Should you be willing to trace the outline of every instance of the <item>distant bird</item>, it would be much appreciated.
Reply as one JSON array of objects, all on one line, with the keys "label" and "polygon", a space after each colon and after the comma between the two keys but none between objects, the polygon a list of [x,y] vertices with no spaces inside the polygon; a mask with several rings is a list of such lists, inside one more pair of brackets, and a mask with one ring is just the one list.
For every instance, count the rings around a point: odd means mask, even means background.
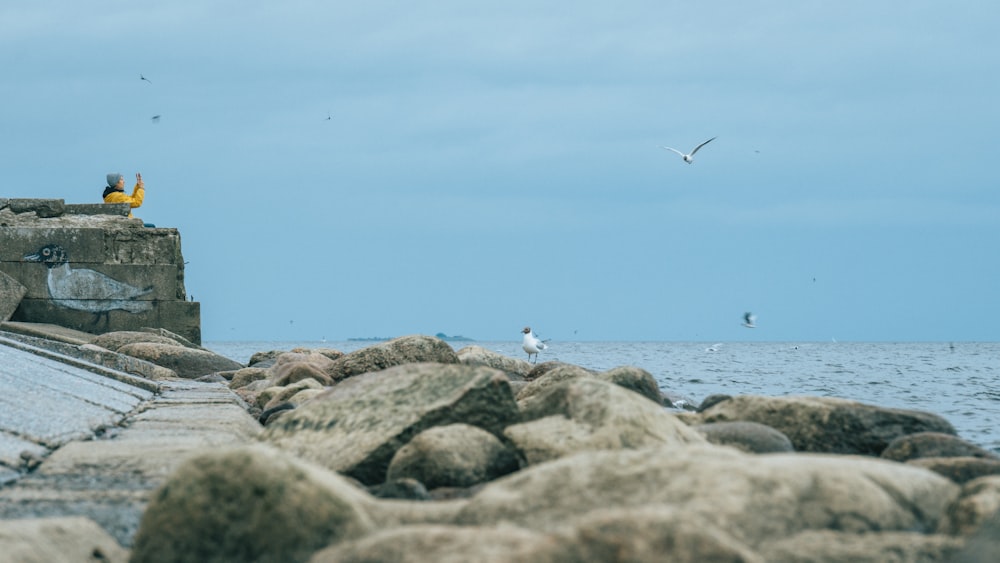
[{"label": "distant bird", "polygon": [[530,327],[525,327],[522,331],[523,335],[522,348],[528,355],[529,362],[533,354],[535,356],[535,360],[537,363],[537,356],[540,351],[547,349],[547,345],[533,333]]},{"label": "distant bird", "polygon": [[68,261],[68,255],[62,247],[56,244],[50,244],[43,247],[33,254],[23,256],[26,261],[43,263],[48,269],[47,284],[50,296],[56,304],[71,309],[90,312],[99,315],[104,315],[113,310],[122,310],[132,313],[147,311],[153,307],[149,300],[140,301],[136,299],[152,292],[153,286],[139,288],[114,279],[102,273],[89,269],[72,269]]},{"label": "distant bird", "polygon": [[717,343],[710,346],[705,349],[706,352],[718,352],[722,344],[721,343]]},{"label": "distant bird", "polygon": [[743,317],[744,321],[741,325],[747,328],[756,328],[755,322],[756,316],[750,312],[746,312]]},{"label": "distant bird", "polygon": [[332,117],[329,113],[328,111],[328,118],[327,116],[326,120],[331,120],[332,118]]},{"label": "distant bird", "polygon": [[141,74],[140,75],[140,79],[143,81],[145,81],[151,84],[151,81],[150,81]]},{"label": "distant bird", "polygon": [[155,115],[151,117],[152,123],[156,124],[159,123],[160,117],[162,116],[158,115]]},{"label": "distant bird", "polygon": [[695,153],[701,148],[713,140],[718,137],[714,137],[698,145],[688,154],[686,154],[676,149],[669,147],[664,146],[660,146],[660,148],[671,151],[681,156],[684,161],[689,164],[693,162],[693,158]]}]

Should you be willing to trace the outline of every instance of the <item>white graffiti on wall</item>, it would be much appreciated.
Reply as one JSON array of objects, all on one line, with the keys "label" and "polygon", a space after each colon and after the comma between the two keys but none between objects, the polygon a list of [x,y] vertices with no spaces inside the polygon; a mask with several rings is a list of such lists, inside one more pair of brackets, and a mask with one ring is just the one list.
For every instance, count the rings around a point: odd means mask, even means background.
[{"label": "white graffiti on wall", "polygon": [[105,314],[113,310],[122,310],[132,313],[137,313],[150,310],[153,306],[151,301],[137,299],[152,292],[154,287],[138,288],[91,269],[71,269],[66,251],[58,244],[50,244],[39,249],[36,253],[25,255],[23,260],[42,263],[48,267],[47,284],[50,296],[54,303],[66,308],[100,314]]}]

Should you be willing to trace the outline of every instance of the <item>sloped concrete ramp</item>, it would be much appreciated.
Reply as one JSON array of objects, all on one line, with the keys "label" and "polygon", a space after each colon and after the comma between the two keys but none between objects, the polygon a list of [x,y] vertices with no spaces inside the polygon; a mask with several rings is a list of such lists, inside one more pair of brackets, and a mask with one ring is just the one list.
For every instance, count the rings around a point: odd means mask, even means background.
[{"label": "sloped concrete ramp", "polygon": [[[248,414],[241,400],[223,384],[182,380],[149,382],[143,379],[141,386],[128,384],[129,373],[113,378],[79,367],[79,359],[72,366],[58,361],[58,355],[43,357],[23,348],[14,348],[0,343],[0,520],[45,517],[84,516],[96,522],[124,546],[129,547],[151,493],[188,456],[204,448],[236,445],[254,441],[262,426]],[[102,374],[108,368],[93,366]]]}]

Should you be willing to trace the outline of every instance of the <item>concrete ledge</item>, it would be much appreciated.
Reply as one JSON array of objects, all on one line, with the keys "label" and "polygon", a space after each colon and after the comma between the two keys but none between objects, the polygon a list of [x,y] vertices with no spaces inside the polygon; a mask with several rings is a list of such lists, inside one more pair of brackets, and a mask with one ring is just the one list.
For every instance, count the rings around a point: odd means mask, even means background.
[{"label": "concrete ledge", "polygon": [[131,207],[128,203],[114,204],[106,204],[101,203],[97,204],[65,204],[65,213],[75,215],[114,215],[127,217],[130,211]]}]

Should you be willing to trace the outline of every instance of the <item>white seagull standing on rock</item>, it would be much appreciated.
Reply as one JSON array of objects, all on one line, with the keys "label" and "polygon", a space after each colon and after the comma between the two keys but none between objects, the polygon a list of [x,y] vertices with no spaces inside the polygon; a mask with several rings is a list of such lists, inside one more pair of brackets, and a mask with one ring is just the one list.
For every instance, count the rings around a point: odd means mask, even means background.
[{"label": "white seagull standing on rock", "polygon": [[535,356],[535,360],[537,363],[537,356],[540,351],[546,349],[548,346],[533,333],[530,327],[525,327],[522,331],[523,335],[522,348],[528,355],[529,362],[533,354]]},{"label": "white seagull standing on rock", "polygon": [[671,151],[681,156],[684,161],[689,164],[693,162],[693,157],[696,152],[701,148],[713,140],[718,137],[714,137],[698,145],[688,154],[686,154],[676,149],[669,147],[664,146],[660,146],[660,148]]}]

